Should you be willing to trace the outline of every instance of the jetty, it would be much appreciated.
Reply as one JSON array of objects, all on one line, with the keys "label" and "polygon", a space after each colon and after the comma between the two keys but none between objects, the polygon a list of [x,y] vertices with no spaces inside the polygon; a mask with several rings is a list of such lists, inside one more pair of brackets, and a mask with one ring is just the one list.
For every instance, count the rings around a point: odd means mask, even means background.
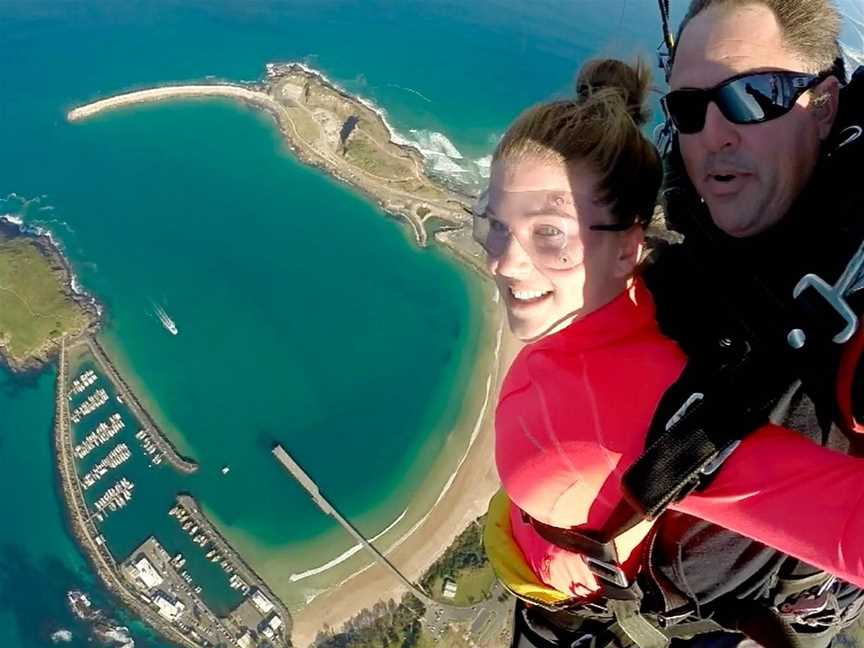
[{"label": "jetty", "polygon": [[195,472],[198,468],[197,463],[181,455],[139,401],[130,387],[121,376],[103,348],[94,337],[86,337],[85,343],[101,369],[108,377],[127,406],[142,424],[146,425],[149,432],[149,437],[171,466],[179,471],[188,474]]},{"label": "jetty", "polygon": [[65,335],[60,343],[55,406],[54,442],[61,489],[68,508],[72,532],[107,588],[121,599],[125,605],[176,645],[191,648],[199,648],[198,644],[162,618],[136,595],[120,575],[118,565],[108,548],[104,538],[94,523],[88,510],[82,486],[77,474],[73,449],[71,420],[68,404],[68,371],[66,341]]},{"label": "jetty", "polygon": [[319,508],[327,515],[332,517],[373,556],[379,563],[385,567],[405,585],[413,595],[423,602],[428,608],[449,607],[433,599],[417,585],[411,581],[381,552],[332,505],[322,494],[318,486],[280,444],[276,443],[271,450],[276,458],[308,493]]}]

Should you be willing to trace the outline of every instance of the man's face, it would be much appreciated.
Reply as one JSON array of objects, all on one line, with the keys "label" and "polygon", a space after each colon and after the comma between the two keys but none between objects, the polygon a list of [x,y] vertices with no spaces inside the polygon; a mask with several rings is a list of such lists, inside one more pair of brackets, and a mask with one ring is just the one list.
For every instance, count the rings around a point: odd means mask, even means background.
[{"label": "man's face", "polygon": [[[820,93],[821,85],[801,96],[793,109],[779,118],[758,124],[736,125],[727,120],[712,101],[708,106],[704,127],[700,133],[679,135],[681,151],[689,177],[705,202],[716,225],[732,236],[745,237],[761,232],[775,224],[783,217],[810,177],[819,155],[820,140],[829,133],[810,105],[814,95]],[[803,72],[809,69],[801,56],[787,49],[774,13],[761,3],[734,7],[712,7],[698,15],[688,24],[681,36],[670,80],[671,89],[710,88],[737,74],[753,71],[783,70]]]}]

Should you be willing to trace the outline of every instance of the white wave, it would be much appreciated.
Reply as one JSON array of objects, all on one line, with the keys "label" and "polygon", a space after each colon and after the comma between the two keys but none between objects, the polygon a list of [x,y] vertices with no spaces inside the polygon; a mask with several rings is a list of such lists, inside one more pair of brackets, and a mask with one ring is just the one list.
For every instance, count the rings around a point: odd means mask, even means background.
[{"label": "white wave", "polygon": [[[502,322],[498,329],[493,357],[493,366],[487,378],[484,401],[477,419],[467,446],[455,469],[443,486],[435,502],[426,513],[407,531],[382,553],[387,556],[399,547],[419,529],[426,521],[452,486],[462,466],[466,460],[479,434],[492,394],[492,385],[494,377],[498,374],[500,362],[500,353],[503,337],[503,331],[504,323]],[[338,588],[351,579],[363,573],[376,564],[373,560],[372,562],[345,578],[333,587]]]},{"label": "white wave", "polygon": [[134,648],[135,643],[129,634],[129,629],[124,626],[116,626],[102,633],[102,636],[120,644],[120,648]]},{"label": "white wave", "polygon": [[[317,567],[298,573],[289,575],[289,582],[296,582],[304,579],[324,572],[352,557],[365,547],[358,543],[347,550],[332,560]],[[399,523],[406,516],[408,509],[406,508],[393,522],[382,531],[372,538],[369,542],[374,542],[381,538]]]},{"label": "white wave", "polygon": [[22,218],[19,216],[11,214],[4,214],[0,216],[0,221],[6,222],[16,226],[20,228],[23,228],[24,223]]},{"label": "white wave", "polygon": [[52,643],[67,643],[72,641],[73,637],[72,632],[66,629],[61,628],[51,634],[50,637]]},{"label": "white wave", "polygon": [[436,131],[432,131],[417,129],[411,129],[410,132],[414,140],[424,154],[437,155],[444,155],[455,160],[460,160],[464,157],[454,144],[442,133]]},{"label": "white wave", "polygon": [[471,173],[470,171],[451,159],[445,156],[436,156],[430,160],[430,169],[435,172],[440,174],[454,176],[460,176]]},{"label": "white wave", "polygon": [[[0,216],[0,220],[17,226],[21,233],[43,238],[47,239],[50,244],[60,255],[65,257],[64,248],[61,241],[57,238],[49,228],[36,224],[31,224],[25,221],[22,216],[15,214],[4,214]],[[69,264],[70,280],[70,288],[76,294],[84,298],[93,306],[97,313],[97,315],[101,317],[103,313],[103,309],[100,303],[91,295],[83,289],[76,274]],[[38,201],[42,199],[46,196],[40,196],[28,202]]]}]

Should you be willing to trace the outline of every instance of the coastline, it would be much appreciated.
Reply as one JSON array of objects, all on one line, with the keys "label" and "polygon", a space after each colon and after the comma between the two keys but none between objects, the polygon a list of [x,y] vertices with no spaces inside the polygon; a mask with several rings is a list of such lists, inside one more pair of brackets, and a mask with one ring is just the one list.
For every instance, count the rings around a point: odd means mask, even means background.
[{"label": "coastline", "polygon": [[[483,395],[485,403],[481,405],[482,416],[471,418],[468,413],[479,414],[476,403],[470,401],[456,423],[456,427],[471,426],[472,430],[470,444],[456,463],[445,483],[436,487],[436,501],[410,529],[394,541],[378,547],[409,579],[416,582],[450,545],[455,537],[486,511],[489,500],[500,486],[494,463],[494,409],[498,390],[511,361],[522,345],[508,333],[503,317],[498,316],[489,328],[498,355],[488,376],[477,376],[477,388],[467,399]],[[324,621],[335,630],[364,609],[371,609],[376,602],[393,598],[397,600],[407,589],[380,565],[370,563],[331,588],[318,595],[300,610],[293,613],[294,626],[293,639],[296,646],[310,646]],[[429,489],[431,485],[424,484],[421,488]],[[421,496],[419,491],[414,500]]]},{"label": "coastline", "polygon": [[[31,242],[49,263],[51,271],[59,274],[65,297],[76,304],[85,314],[89,321],[88,325],[74,337],[79,338],[95,335],[102,326],[104,309],[94,297],[80,288],[74,271],[64,254],[60,245],[49,231],[39,228],[27,227],[20,218],[3,214],[0,218],[0,238],[11,239],[21,237]],[[14,374],[35,373],[43,370],[47,365],[59,360],[60,345],[54,342],[39,350],[38,354],[22,360],[11,355],[0,341],[0,361]]]},{"label": "coastline", "polygon": [[[223,83],[161,86],[108,97],[70,110],[66,118],[72,123],[122,107],[180,99],[215,98],[234,100],[272,115],[284,141],[300,161],[324,172],[378,205],[387,214],[405,220],[418,247],[430,245],[429,234],[466,270],[466,280],[478,283],[477,294],[491,294],[478,246],[473,242],[467,208],[469,197],[437,179],[426,176],[423,153],[392,130],[381,110],[363,98],[352,96],[319,72],[301,64],[268,65],[266,78],[262,83],[244,84]],[[493,421],[495,398],[505,371],[520,345],[508,335],[497,305],[487,304],[481,307],[495,315],[487,318],[484,346],[491,350],[478,353],[470,387],[460,413],[447,435],[467,447],[457,453],[443,449],[435,462],[435,472],[421,481],[411,499],[411,508],[420,503],[419,519],[412,519],[410,529],[388,532],[402,520],[402,515],[378,536],[400,534],[395,540],[381,542],[381,549],[409,579],[416,581],[466,527],[485,512],[488,501],[499,485],[493,462]],[[397,159],[417,177],[386,177],[347,162],[325,146],[326,127],[313,143],[303,137],[311,132],[302,106],[284,99],[298,79],[315,79],[326,98],[345,102],[350,110],[368,111],[366,128],[377,133],[372,142],[391,159]],[[295,645],[309,645],[325,623],[334,629],[376,602],[401,595],[404,585],[373,562],[344,578],[344,574],[323,580],[343,579],[319,594],[299,611],[293,612]],[[251,562],[278,594],[287,578],[275,576],[283,569],[262,549]],[[332,562],[311,570],[322,575],[340,563]],[[409,192],[402,187],[409,180],[423,191]]]},{"label": "coastline", "polygon": [[[432,219],[442,221],[457,229],[464,230],[471,220],[467,212],[472,198],[438,176],[430,176],[424,167],[425,157],[419,149],[399,135],[387,121],[382,110],[366,99],[352,95],[321,73],[301,63],[267,63],[267,76],[262,82],[241,85],[228,82],[199,84],[165,85],[128,92],[97,100],[71,109],[66,116],[69,122],[75,123],[115,109],[174,100],[217,98],[234,100],[272,115],[286,144],[301,162],[325,172],[329,176],[345,184],[379,206],[385,213],[402,220],[409,228],[417,245],[423,248],[430,244],[426,223]],[[345,151],[332,141],[332,118],[345,112],[346,108],[367,120],[374,130],[382,131],[371,140],[379,149],[375,154],[382,158],[400,158],[412,168],[409,176],[383,175],[346,160]],[[319,112],[307,110],[296,94],[296,82],[309,86],[313,81],[317,91],[334,96],[344,104],[325,117]],[[435,236],[436,241],[450,248],[461,247],[462,241]],[[453,249],[457,256],[470,263],[471,251]],[[310,122],[314,141],[310,141]],[[342,143],[347,146],[350,135]],[[469,248],[477,247],[469,242]]]}]

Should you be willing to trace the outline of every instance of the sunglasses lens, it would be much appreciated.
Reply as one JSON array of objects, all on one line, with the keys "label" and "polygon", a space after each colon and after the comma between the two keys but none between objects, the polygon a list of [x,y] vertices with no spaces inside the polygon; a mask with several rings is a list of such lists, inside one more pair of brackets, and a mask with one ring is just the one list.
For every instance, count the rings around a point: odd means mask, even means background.
[{"label": "sunglasses lens", "polygon": [[669,93],[664,99],[668,113],[679,132],[685,134],[693,134],[702,130],[709,99],[707,92],[699,90],[680,90]]},{"label": "sunglasses lens", "polygon": [[715,90],[717,104],[724,116],[730,121],[737,124],[749,124],[762,122],[777,118],[788,112],[794,103],[794,99],[786,89],[787,85],[779,75],[771,74],[762,74],[739,78]]}]

